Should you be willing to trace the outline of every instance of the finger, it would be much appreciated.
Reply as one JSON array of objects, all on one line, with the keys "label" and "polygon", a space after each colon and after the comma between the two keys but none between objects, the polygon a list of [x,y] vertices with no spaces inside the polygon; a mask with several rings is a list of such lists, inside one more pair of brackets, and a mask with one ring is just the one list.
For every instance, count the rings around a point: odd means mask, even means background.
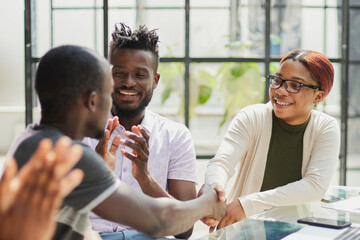
[{"label": "finger", "polygon": [[3,178],[1,179],[0,186],[0,213],[4,213],[8,210],[15,200],[19,192],[20,186],[19,181],[15,181],[15,177],[17,172],[17,166],[16,162],[14,158],[12,158],[6,161],[6,163]]},{"label": "finger", "polygon": [[106,129],[110,131],[112,130],[113,126],[113,120],[111,119],[109,119],[108,122]]},{"label": "finger", "polygon": [[206,225],[210,226],[214,226],[218,225],[219,221],[218,221],[213,218],[208,218],[203,221]]},{"label": "finger", "polygon": [[214,189],[217,193],[218,197],[221,202],[225,202],[226,200],[225,193],[224,189],[220,186],[216,186],[215,188],[214,186]]},{"label": "finger", "polygon": [[211,233],[215,230],[216,226],[210,226],[209,231],[209,233]]},{"label": "finger", "polygon": [[29,164],[25,164],[23,168],[22,167],[19,173],[21,176],[23,169],[24,169],[33,167],[37,169],[41,169],[40,168],[45,161],[47,153],[52,150],[52,143],[50,139],[44,139],[40,141],[40,142],[37,149],[30,159],[29,162]]},{"label": "finger", "polygon": [[23,166],[20,170],[17,176],[17,179],[18,177],[20,183],[25,183],[30,176],[31,175],[38,170],[39,170],[45,161],[46,156],[48,153],[52,148],[52,143],[50,139],[43,139],[38,145],[38,147],[35,153],[33,154],[28,163]]},{"label": "finger", "polygon": [[132,140],[137,144],[141,146],[142,149],[146,149],[147,147],[147,142],[145,138],[141,136],[139,136],[131,132],[127,131],[126,130],[125,135],[126,137]]},{"label": "finger", "polygon": [[136,164],[141,164],[144,162],[142,161],[136,156],[128,152],[123,149],[122,148],[121,152],[124,156]]},{"label": "finger", "polygon": [[76,144],[70,147],[63,156],[58,156],[60,157],[54,161],[56,161],[55,166],[55,173],[56,179],[60,179],[61,178],[69,172],[76,164],[81,158],[81,157],[83,153],[83,149],[80,145]]},{"label": "finger", "polygon": [[60,193],[60,194],[63,198],[65,197],[79,185],[83,179],[84,175],[84,172],[80,169],[73,169],[67,176],[62,179],[59,185]]},{"label": "finger", "polygon": [[133,155],[136,156],[137,156],[143,152],[141,146],[141,145],[135,143],[129,140],[121,139],[120,140],[120,144],[121,144],[128,147],[133,150]]},{"label": "finger", "polygon": [[138,125],[137,128],[140,132],[141,134],[145,139],[148,144],[149,139],[149,135],[145,129],[140,125]]},{"label": "finger", "polygon": [[115,155],[118,148],[119,147],[121,138],[120,135],[116,135],[113,140],[110,148],[110,153],[114,155]]},{"label": "finger", "polygon": [[113,119],[113,128],[115,129],[119,124],[119,119],[116,115]]},{"label": "finger", "polygon": [[16,160],[13,158],[11,158],[7,160],[6,159],[5,163],[3,176],[4,177],[0,178],[2,183],[8,182],[15,177],[16,174],[18,170]]},{"label": "finger", "polygon": [[217,226],[217,229],[220,229],[225,227],[231,224],[232,224],[230,219],[228,219],[230,218],[226,216],[222,219],[221,220]]},{"label": "finger", "polygon": [[70,147],[72,142],[70,138],[65,136],[63,137],[62,137],[56,142],[54,150],[55,154],[55,159],[58,159],[58,161],[63,161],[63,157],[65,153],[69,148]]},{"label": "finger", "polygon": [[132,129],[132,132],[138,136],[141,136],[141,134],[137,127],[138,126],[132,126],[131,131]]},{"label": "finger", "polygon": [[115,116],[112,120],[111,118],[111,126],[109,126],[110,124],[108,124],[108,127],[107,129],[109,130],[110,134],[111,135],[119,124],[119,120],[117,116]]}]

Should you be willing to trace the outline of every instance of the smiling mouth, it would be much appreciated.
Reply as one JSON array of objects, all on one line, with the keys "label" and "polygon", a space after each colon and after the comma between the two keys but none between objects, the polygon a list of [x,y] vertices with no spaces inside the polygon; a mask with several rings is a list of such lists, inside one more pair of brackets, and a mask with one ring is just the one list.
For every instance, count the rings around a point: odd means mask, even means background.
[{"label": "smiling mouth", "polygon": [[279,100],[275,100],[276,102],[276,104],[283,106],[287,106],[292,105],[292,103],[277,101]]},{"label": "smiling mouth", "polygon": [[134,96],[138,94],[137,92],[131,91],[127,91],[121,90],[117,92],[121,93],[119,94],[130,96]]}]

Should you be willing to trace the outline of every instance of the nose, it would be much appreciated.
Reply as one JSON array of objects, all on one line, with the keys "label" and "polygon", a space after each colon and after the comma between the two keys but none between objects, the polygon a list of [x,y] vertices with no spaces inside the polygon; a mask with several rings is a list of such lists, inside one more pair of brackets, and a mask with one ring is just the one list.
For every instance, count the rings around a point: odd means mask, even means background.
[{"label": "nose", "polygon": [[134,77],[130,74],[128,75],[127,76],[127,77],[122,80],[122,84],[126,86],[127,87],[132,87],[136,85],[136,81]]},{"label": "nose", "polygon": [[288,93],[288,91],[286,89],[286,83],[284,82],[282,82],[282,84],[279,88],[275,90],[276,93],[280,95],[287,95]]}]

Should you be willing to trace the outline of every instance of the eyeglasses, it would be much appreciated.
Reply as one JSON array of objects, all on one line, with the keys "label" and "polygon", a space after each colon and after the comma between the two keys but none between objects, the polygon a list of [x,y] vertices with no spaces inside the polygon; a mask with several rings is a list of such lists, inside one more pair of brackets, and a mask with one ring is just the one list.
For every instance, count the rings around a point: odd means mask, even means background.
[{"label": "eyeglasses", "polygon": [[267,79],[269,83],[269,87],[275,89],[279,89],[282,85],[284,83],[286,91],[290,93],[298,93],[301,89],[302,87],[306,87],[314,90],[318,90],[320,88],[317,86],[305,84],[294,80],[285,80],[278,76],[270,74],[271,75],[268,75]]}]

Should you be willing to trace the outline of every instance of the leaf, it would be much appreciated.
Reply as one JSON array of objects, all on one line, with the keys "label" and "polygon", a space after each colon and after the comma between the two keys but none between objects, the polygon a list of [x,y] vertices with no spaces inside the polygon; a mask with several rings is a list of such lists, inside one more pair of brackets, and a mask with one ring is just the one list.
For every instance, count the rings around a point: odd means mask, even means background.
[{"label": "leaf", "polygon": [[161,103],[164,104],[170,96],[173,90],[173,88],[167,88],[162,92],[161,99]]},{"label": "leaf", "polygon": [[204,81],[209,87],[214,88],[217,86],[217,81],[215,77],[209,73],[203,70],[199,70],[199,75],[202,80],[204,80]]},{"label": "leaf", "polygon": [[205,85],[200,85],[199,88],[199,94],[198,101],[200,104],[204,104],[208,101],[211,96],[212,92],[212,88]]}]

